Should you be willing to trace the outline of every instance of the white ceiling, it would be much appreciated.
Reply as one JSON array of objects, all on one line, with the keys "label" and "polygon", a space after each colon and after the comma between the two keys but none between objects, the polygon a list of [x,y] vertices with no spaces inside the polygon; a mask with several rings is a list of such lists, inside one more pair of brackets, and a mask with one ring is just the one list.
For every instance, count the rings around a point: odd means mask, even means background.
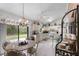
[{"label": "white ceiling", "polygon": [[[66,12],[67,6],[64,2],[63,4],[61,3],[25,3],[24,6],[25,9],[23,10],[25,10],[24,13],[27,18],[31,19],[35,19],[40,16],[50,16],[55,18],[61,16]],[[23,11],[22,7],[22,3],[0,3],[0,16],[7,16],[15,18],[17,18],[22,16],[22,9]]]}]

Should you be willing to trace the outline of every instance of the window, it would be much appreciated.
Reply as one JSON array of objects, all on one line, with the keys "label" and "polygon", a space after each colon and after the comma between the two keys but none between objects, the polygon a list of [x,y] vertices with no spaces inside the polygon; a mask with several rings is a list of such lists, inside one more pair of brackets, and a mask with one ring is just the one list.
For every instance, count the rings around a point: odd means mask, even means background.
[{"label": "window", "polygon": [[27,26],[19,26],[19,39],[22,40],[26,40],[27,38]]},{"label": "window", "polygon": [[[7,38],[6,36],[7,40],[18,40],[18,26],[16,25],[7,25]],[[27,37],[27,26],[19,26],[19,40],[25,40]]]},{"label": "window", "polygon": [[18,27],[14,25],[7,25],[7,38],[6,36],[7,40],[14,40],[18,39]]}]

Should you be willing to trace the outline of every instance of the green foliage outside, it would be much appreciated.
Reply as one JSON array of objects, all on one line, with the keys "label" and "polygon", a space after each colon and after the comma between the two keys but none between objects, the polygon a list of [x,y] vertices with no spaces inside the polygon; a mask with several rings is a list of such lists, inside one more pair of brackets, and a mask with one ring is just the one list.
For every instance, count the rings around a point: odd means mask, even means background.
[{"label": "green foliage outside", "polygon": [[18,33],[18,29],[17,26],[9,25],[7,27],[7,35],[13,35]]},{"label": "green foliage outside", "polygon": [[[7,25],[7,37],[5,38],[10,39],[17,39],[18,37],[18,26],[11,25]],[[19,32],[20,38],[26,38],[27,36],[27,26],[19,26]]]}]

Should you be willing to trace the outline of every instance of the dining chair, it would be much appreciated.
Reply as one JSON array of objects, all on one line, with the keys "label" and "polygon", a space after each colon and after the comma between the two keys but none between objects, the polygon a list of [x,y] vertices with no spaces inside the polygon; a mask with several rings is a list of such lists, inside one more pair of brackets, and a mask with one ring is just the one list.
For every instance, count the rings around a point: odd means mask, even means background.
[{"label": "dining chair", "polygon": [[6,46],[11,43],[9,42],[4,42],[2,45],[2,46],[5,51]]},{"label": "dining chair", "polygon": [[27,49],[27,55],[34,56],[36,56],[37,55],[38,43],[36,43],[35,46],[32,47]]},{"label": "dining chair", "polygon": [[22,51],[14,50],[15,49],[11,49],[7,51],[7,53],[3,56],[26,56]]}]

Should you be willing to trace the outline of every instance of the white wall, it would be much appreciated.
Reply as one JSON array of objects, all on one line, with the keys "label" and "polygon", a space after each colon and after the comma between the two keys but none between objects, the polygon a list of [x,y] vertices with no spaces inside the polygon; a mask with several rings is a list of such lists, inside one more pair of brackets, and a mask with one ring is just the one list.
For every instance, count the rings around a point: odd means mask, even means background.
[{"label": "white wall", "polygon": [[6,25],[4,24],[0,24],[0,54],[3,53],[3,50],[1,46],[2,46],[2,44],[6,39],[6,31],[7,33],[6,29]]}]

